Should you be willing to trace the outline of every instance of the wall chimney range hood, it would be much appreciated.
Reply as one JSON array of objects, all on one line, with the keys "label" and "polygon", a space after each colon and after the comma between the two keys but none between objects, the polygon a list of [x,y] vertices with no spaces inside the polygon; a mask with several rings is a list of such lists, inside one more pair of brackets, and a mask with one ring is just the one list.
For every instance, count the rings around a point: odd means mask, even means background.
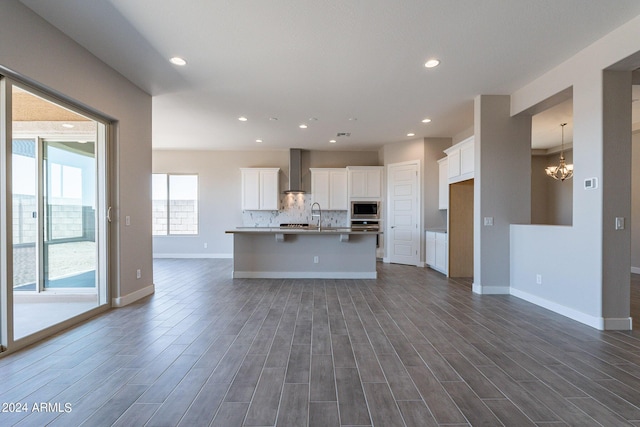
[{"label": "wall chimney range hood", "polygon": [[289,149],[289,182],[288,189],[283,193],[287,194],[305,193],[302,186],[301,159],[302,150],[300,149]]}]

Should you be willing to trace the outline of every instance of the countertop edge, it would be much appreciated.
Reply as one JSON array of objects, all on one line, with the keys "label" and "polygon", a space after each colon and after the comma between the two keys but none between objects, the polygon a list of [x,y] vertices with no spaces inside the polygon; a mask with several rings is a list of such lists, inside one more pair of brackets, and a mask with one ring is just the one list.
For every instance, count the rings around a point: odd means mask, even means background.
[{"label": "countertop edge", "polygon": [[290,235],[290,234],[313,235],[328,235],[351,234],[369,235],[382,234],[384,233],[381,231],[371,231],[343,229],[323,229],[319,230],[309,229],[281,229],[276,227],[274,228],[247,227],[247,228],[228,230],[225,231],[226,234],[285,234]]}]

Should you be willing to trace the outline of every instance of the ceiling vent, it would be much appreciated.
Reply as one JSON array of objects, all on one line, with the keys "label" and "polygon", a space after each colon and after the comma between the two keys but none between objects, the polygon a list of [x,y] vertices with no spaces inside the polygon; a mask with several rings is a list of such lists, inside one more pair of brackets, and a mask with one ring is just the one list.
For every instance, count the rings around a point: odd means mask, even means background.
[{"label": "ceiling vent", "polygon": [[340,137],[348,137],[352,134],[348,132],[340,132],[335,136]]}]

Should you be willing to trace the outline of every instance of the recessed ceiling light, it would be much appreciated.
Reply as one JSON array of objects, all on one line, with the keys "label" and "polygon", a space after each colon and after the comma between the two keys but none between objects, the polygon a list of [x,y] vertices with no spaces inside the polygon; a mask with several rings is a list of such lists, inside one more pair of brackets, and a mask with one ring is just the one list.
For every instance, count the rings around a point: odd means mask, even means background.
[{"label": "recessed ceiling light", "polygon": [[74,124],[64,123],[63,122],[62,127],[69,129],[74,128]]},{"label": "recessed ceiling light", "polygon": [[357,118],[353,117],[352,117],[347,120],[351,121],[357,121]]},{"label": "recessed ceiling light", "polygon": [[336,140],[332,140],[334,139],[330,140],[329,139],[329,143],[333,143],[332,144],[336,143]]},{"label": "recessed ceiling light", "polygon": [[427,118],[426,118],[422,120],[422,123],[430,123],[431,121],[431,119]]},{"label": "recessed ceiling light", "polygon": [[305,124],[301,124],[300,123],[299,128],[303,129],[307,129],[309,127]]},{"label": "recessed ceiling light", "polygon": [[175,56],[177,57],[171,57],[170,61],[172,64],[180,66],[185,66],[187,62],[183,58]]},{"label": "recessed ceiling light", "polygon": [[412,137],[415,136],[415,133],[408,133],[407,135],[408,137]]},{"label": "recessed ceiling light", "polygon": [[437,59],[430,59],[426,61],[424,65],[427,68],[433,68],[439,65],[440,63],[441,62]]},{"label": "recessed ceiling light", "polygon": [[264,141],[261,139],[256,139],[257,144],[258,143],[262,143]]},{"label": "recessed ceiling light", "polygon": [[243,116],[242,116],[238,118],[239,121],[246,122],[248,120],[247,117]]}]

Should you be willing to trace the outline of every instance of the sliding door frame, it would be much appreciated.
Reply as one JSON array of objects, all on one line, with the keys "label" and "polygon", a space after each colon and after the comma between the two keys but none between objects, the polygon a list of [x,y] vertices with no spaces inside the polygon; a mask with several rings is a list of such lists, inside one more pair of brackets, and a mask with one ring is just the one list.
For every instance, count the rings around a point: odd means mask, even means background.
[{"label": "sliding door frame", "polygon": [[[116,193],[112,191],[117,169],[115,151],[116,143],[113,129],[115,122],[77,103],[53,93],[46,88],[0,67],[0,200],[5,208],[0,210],[0,357],[10,353],[79,323],[111,308],[111,287],[112,277],[117,270],[110,261],[117,259],[117,244],[114,240],[117,236],[116,227],[111,227],[108,213],[114,204]],[[96,269],[98,283],[97,290],[97,306],[81,314],[17,340],[14,339],[13,256],[13,206],[11,194],[12,184],[12,86],[26,90],[43,99],[75,112],[97,122],[96,163],[96,242],[99,254]],[[112,278],[117,282],[117,276]],[[39,147],[40,138],[37,142]]]}]

